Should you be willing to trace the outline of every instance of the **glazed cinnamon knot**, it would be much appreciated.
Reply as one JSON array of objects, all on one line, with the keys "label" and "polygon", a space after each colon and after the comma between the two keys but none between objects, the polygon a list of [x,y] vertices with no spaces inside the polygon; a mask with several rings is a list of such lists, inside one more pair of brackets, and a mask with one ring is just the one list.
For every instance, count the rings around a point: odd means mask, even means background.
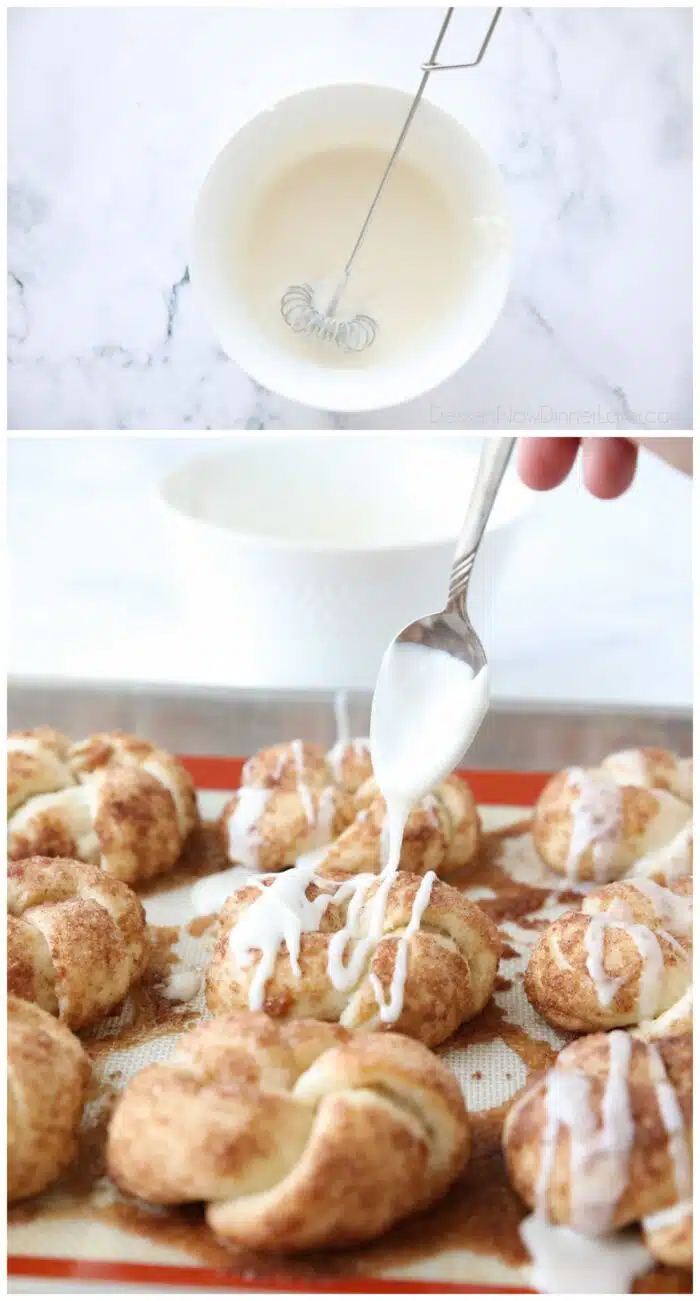
[{"label": "glazed cinnamon knot", "polygon": [[143,906],[130,888],[95,868],[70,860],[38,857],[10,864],[8,872],[8,907],[7,930],[8,992],[38,1005],[73,1028],[79,1028],[111,1011],[142,975],[148,956],[148,940]]},{"label": "glazed cinnamon knot", "polygon": [[649,879],[619,881],[589,893],[577,911],[568,911],[548,926],[534,949],[525,974],[525,991],[530,1002],[550,1024],[566,1030],[586,1032],[634,1025],[667,1012],[687,994],[692,978],[692,879],[685,876],[666,888]]},{"label": "glazed cinnamon knot", "polygon": [[321,748],[299,740],[260,751],[245,764],[242,773],[242,785],[224,807],[219,822],[222,843],[230,862],[265,871],[278,871],[293,864],[299,856],[331,841],[351,822],[356,808],[350,793],[334,782],[334,774]]},{"label": "glazed cinnamon knot", "polygon": [[[562,1050],[552,1068],[529,1081],[513,1101],[505,1123],[503,1139],[506,1162],[512,1184],[528,1206],[552,1222],[567,1225],[589,1236],[605,1234],[689,1201],[691,1193],[692,1037],[679,1036],[648,1044],[620,1030],[580,1038]],[[688,1265],[691,1245],[688,1241],[689,1256],[676,1262]],[[647,1244],[654,1251],[652,1235]]]},{"label": "glazed cinnamon knot", "polygon": [[[404,831],[400,862],[403,871],[421,875],[431,871],[445,877],[471,862],[479,847],[481,826],[477,807],[471,789],[463,779],[454,774],[442,782],[411,811]],[[354,820],[328,849],[318,863],[318,873],[337,879],[360,872],[380,872],[386,859],[386,805],[373,777],[358,789],[355,796],[358,812]]]},{"label": "glazed cinnamon knot", "polygon": [[75,745],[52,728],[12,733],[8,739],[8,853],[11,860],[39,856],[71,858],[94,864],[131,885],[150,878],[170,869],[180,857],[185,841],[198,822],[194,787],[188,774],[172,755],[123,732],[101,733]]},{"label": "glazed cinnamon knot", "polygon": [[68,1029],[38,1007],[10,995],[8,999],[7,1047],[7,1144],[8,1200],[12,1202],[38,1194],[58,1177],[74,1158],[77,1132],[90,1080],[90,1061],[78,1040]]},{"label": "glazed cinnamon knot", "polygon": [[572,768],[556,774],[546,786],[535,807],[532,830],[535,846],[544,863],[554,872],[575,879],[606,883],[628,874],[653,876],[664,883],[668,875],[688,875],[692,864],[692,759],[681,759],[665,750],[641,749],[610,755],[595,769]]},{"label": "glazed cinnamon knot", "polygon": [[107,1149],[108,1171],[122,1191],[153,1203],[205,1202],[207,1222],[218,1236],[251,1248],[282,1252],[367,1240],[384,1232],[399,1219],[439,1198],[459,1174],[469,1154],[469,1121],[456,1079],[425,1047],[398,1035],[352,1037],[341,1028],[303,1020],[280,1026],[262,1015],[241,1014],[216,1019],[184,1035],[172,1060],[147,1068],[129,1082],[111,1120]]},{"label": "glazed cinnamon knot", "polygon": [[[263,750],[244,765],[241,787],[223,809],[220,819],[220,836],[230,862],[265,871],[277,871],[291,866],[305,853],[328,845],[323,868],[334,877],[360,872],[380,872],[386,854],[385,833],[386,807],[371,773],[369,753],[365,742],[351,742],[324,755],[320,747],[299,740]],[[478,811],[471,790],[461,778],[452,775],[412,811],[405,830],[401,860],[402,869],[421,874],[434,869],[443,876],[470,862],[478,849],[480,834]]]},{"label": "glazed cinnamon knot", "polygon": [[422,878],[401,872],[390,878],[363,873],[338,883],[316,874],[312,866],[295,868],[277,877],[262,877],[236,890],[220,912],[219,936],[206,980],[206,999],[212,1013],[247,1007],[281,1018],[314,1016],[357,1031],[391,1026],[434,1047],[484,1008],[493,990],[502,945],[496,927],[479,907],[431,873]]}]

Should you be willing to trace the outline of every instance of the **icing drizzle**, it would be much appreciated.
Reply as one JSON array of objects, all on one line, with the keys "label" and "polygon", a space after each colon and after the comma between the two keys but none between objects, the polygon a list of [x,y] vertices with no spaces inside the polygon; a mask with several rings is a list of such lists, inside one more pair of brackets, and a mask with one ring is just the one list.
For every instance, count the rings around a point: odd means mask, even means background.
[{"label": "icing drizzle", "polygon": [[590,917],[585,939],[587,957],[586,968],[594,984],[599,1001],[603,1007],[609,1007],[627,978],[625,974],[616,978],[607,974],[605,967],[605,943],[608,930],[617,929],[626,932],[634,942],[638,950],[642,965],[639,979],[638,1012],[639,1017],[648,1017],[654,1014],[664,967],[663,951],[656,934],[649,927],[605,913],[599,913]]},{"label": "icing drizzle", "polygon": [[[303,741],[298,739],[291,742],[288,748],[281,752],[273,776],[274,782],[279,782],[290,752],[294,767],[295,778],[294,787],[299,796],[306,824],[306,832],[301,838],[302,847],[307,851],[327,845],[332,840],[338,790],[332,785],[326,785],[319,789],[312,789],[307,781]],[[243,769],[243,783],[237,793],[237,804],[227,820],[229,859],[250,869],[260,868],[259,853],[263,838],[259,823],[278,787],[268,788],[248,785],[250,769],[247,763]]]},{"label": "icing drizzle", "polygon": [[625,974],[615,977],[608,974],[605,965],[605,947],[608,930],[615,929],[625,931],[635,943],[641,960],[637,1009],[639,1019],[656,1016],[664,969],[664,951],[660,939],[681,955],[687,956],[685,947],[675,936],[690,936],[692,921],[692,904],[690,899],[665,888],[652,881],[635,881],[629,883],[650,901],[659,922],[671,927],[671,931],[662,927],[655,930],[649,926],[635,921],[622,901],[615,901],[614,906],[603,912],[590,914],[585,936],[586,968],[595,988],[599,1002],[604,1007],[609,1007],[627,978]]},{"label": "icing drizzle", "polygon": [[640,879],[646,881],[660,875],[667,883],[691,872],[691,859],[693,840],[693,826],[691,818],[687,822],[667,844],[659,848],[651,850],[636,862],[633,869],[633,877],[635,885],[640,885]]},{"label": "icing drizzle", "polygon": [[[379,876],[363,872],[341,883],[315,875],[324,851],[306,854],[295,867],[270,880],[250,880],[259,895],[243,914],[229,933],[229,951],[240,970],[254,969],[248,996],[250,1010],[262,1010],[267,982],[273,976],[282,944],[286,947],[295,980],[302,978],[299,960],[302,934],[317,932],[329,906],[347,904],[344,926],[330,937],[327,958],[327,973],[334,988],[339,991],[352,990],[361,980],[369,956],[385,933],[386,914],[392,887],[397,878],[398,864],[390,860]],[[410,938],[419,931],[424,913],[429,905],[436,874],[429,871],[422,880],[413,901],[409,922],[404,931],[395,933],[398,943],[388,997],[374,973],[369,974],[381,1021],[388,1024],[398,1021],[403,1010]],[[312,900],[308,896],[309,886],[318,892]]]},{"label": "icing drizzle", "polygon": [[[610,1236],[615,1209],[628,1184],[635,1127],[629,1092],[629,1072],[633,1040],[626,1032],[617,1030],[607,1035],[609,1059],[598,1125],[591,1106],[591,1079],[581,1071],[554,1067],[547,1075],[545,1091],[545,1122],[542,1134],[534,1213],[521,1222],[521,1236],[533,1259],[534,1281],[542,1291],[599,1292],[611,1290],[601,1280],[618,1278],[628,1284],[653,1261],[642,1244],[623,1237]],[[690,1159],[680,1103],[656,1045],[647,1044],[648,1064],[675,1174],[677,1203],[645,1218],[642,1225],[646,1231],[664,1228],[692,1213]],[[569,1130],[570,1227],[553,1224],[548,1220],[548,1196],[560,1127],[565,1126]]]},{"label": "icing drizzle", "polygon": [[578,793],[573,800],[571,811],[572,819],[571,836],[567,864],[567,876],[578,880],[582,858],[588,850],[592,851],[594,878],[600,882],[606,881],[617,849],[622,829],[622,799],[620,787],[611,777],[601,772],[590,773],[581,768],[570,768],[567,774],[569,784],[578,786]]},{"label": "icing drizzle", "polygon": [[350,740],[338,740],[327,753],[326,758],[337,784],[343,785],[343,766],[348,753],[351,752],[360,761],[366,760],[370,754],[370,744],[367,738],[355,738]]},{"label": "icing drizzle", "polygon": [[584,1234],[597,1235],[609,1232],[617,1203],[627,1185],[630,1153],[634,1135],[634,1122],[630,1107],[628,1075],[633,1040],[623,1031],[612,1031],[608,1036],[609,1062],[601,1108],[601,1125],[597,1126],[591,1103],[591,1080],[582,1072],[554,1068],[548,1073],[545,1092],[545,1124],[543,1132],[540,1165],[536,1194],[536,1212],[546,1219],[550,1178],[560,1129],[564,1125],[570,1132],[570,1152],[571,1221],[574,1229]]},{"label": "icing drizzle", "polygon": [[231,860],[252,869],[259,868],[259,852],[262,840],[258,824],[268,804],[273,792],[267,788],[249,787],[245,785],[239,788],[236,806],[228,821],[228,853]]},{"label": "icing drizzle", "polygon": [[676,1193],[679,1200],[687,1199],[690,1195],[691,1185],[691,1172],[689,1155],[682,1112],[676,1091],[668,1077],[662,1057],[655,1044],[647,1044],[650,1063],[650,1072],[654,1086],[660,1115],[667,1137],[667,1145],[674,1166]]}]

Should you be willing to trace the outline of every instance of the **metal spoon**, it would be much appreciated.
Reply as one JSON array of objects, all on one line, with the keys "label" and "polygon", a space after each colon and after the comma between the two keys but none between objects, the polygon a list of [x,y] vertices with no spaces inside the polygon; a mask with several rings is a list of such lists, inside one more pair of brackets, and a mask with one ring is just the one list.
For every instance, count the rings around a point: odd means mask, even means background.
[{"label": "metal spoon", "polygon": [[466,603],[469,580],[480,544],[499,488],[516,440],[512,438],[487,438],[484,444],[465,520],[457,544],[449,584],[447,603],[441,612],[424,616],[405,627],[395,639],[393,644],[406,642],[421,643],[430,648],[446,652],[468,664],[475,675],[488,664],[485,650],[468,617]]}]

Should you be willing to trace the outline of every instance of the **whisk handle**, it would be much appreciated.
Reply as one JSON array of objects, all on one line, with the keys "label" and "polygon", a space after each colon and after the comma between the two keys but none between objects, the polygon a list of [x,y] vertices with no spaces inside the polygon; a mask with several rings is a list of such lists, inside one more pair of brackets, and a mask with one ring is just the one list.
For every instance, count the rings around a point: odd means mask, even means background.
[{"label": "whisk handle", "polygon": [[502,6],[496,9],[476,59],[471,63],[450,65],[436,63],[438,54],[454,12],[454,7],[448,7],[445,14],[429,58],[422,66],[423,75],[396,143],[358,236],[344,269],[342,277],[336,288],[327,308],[326,315],[332,318],[335,314],[340,299],[344,291],[355,260],[363,244],[376,209],[420,103],[430,75],[434,71],[473,67],[477,66],[482,60],[502,11]]},{"label": "whisk handle", "polygon": [[430,60],[421,65],[423,71],[428,72],[461,70],[475,67],[480,64],[485,54],[502,11],[501,5],[495,11],[479,51],[475,59],[469,62],[446,64],[435,62],[434,53]]},{"label": "whisk handle", "polygon": [[[422,98],[432,67],[424,65],[423,75],[401,131],[364,222],[344,269],[343,277],[328,308],[328,312],[331,316],[336,308],[349,276],[355,259],[360,250],[377,206]],[[449,7],[446,12],[428,62],[429,65],[434,63],[454,12],[454,7]]]}]

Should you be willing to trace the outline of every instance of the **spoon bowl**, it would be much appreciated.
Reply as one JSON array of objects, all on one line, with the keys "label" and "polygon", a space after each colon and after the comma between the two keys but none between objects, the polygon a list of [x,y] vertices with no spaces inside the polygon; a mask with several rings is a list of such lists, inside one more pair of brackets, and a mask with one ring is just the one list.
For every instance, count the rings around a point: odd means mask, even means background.
[{"label": "spoon bowl", "polygon": [[393,644],[416,643],[448,654],[471,667],[475,676],[487,666],[487,657],[483,646],[469,619],[466,607],[469,580],[480,544],[515,443],[515,438],[485,439],[465,520],[457,544],[450,579],[447,604],[443,611],[423,616],[405,627],[397,636]]},{"label": "spoon bowl", "polygon": [[512,438],[485,441],[471,499],[456,551],[445,609],[413,621],[400,632],[384,654],[373,697],[370,738],[375,776],[389,808],[396,810],[396,825],[408,808],[448,775],[471,745],[487,711],[489,699],[489,676],[486,652],[466,613],[467,589],[476,554],[515,442]]},{"label": "spoon bowl", "polygon": [[459,610],[449,607],[441,612],[424,616],[408,625],[395,637],[395,644],[410,643],[420,644],[427,648],[444,652],[464,662],[473,670],[474,676],[488,665],[485,650],[467,615]]}]

